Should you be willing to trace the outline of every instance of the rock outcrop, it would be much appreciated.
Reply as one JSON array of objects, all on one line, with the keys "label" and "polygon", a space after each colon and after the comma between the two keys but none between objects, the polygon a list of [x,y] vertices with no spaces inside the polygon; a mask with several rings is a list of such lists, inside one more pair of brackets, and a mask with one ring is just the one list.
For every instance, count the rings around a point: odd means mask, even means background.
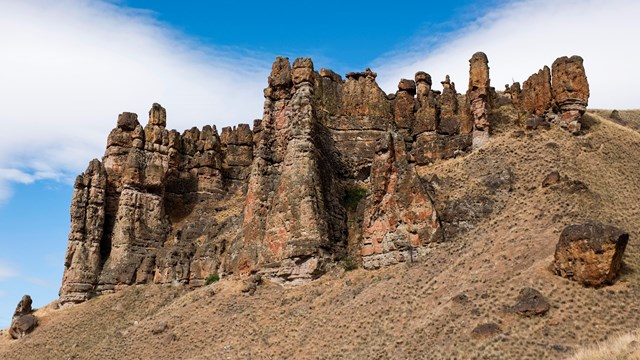
[{"label": "rock outcrop", "polygon": [[586,286],[592,286],[596,287],[613,283],[619,274],[623,261],[623,256],[629,237],[627,233],[613,226],[596,223],[587,223],[567,226],[562,232],[555,251],[554,262],[555,272],[559,275],[581,283]]},{"label": "rock outcrop", "polygon": [[469,84],[467,92],[466,99],[473,126],[473,147],[476,148],[480,147],[488,141],[490,130],[490,122],[489,118],[492,90],[490,86],[489,68],[487,55],[481,52],[476,52],[469,61],[470,63]]},{"label": "rock outcrop", "polygon": [[9,335],[14,339],[18,339],[23,337],[32,332],[38,325],[38,320],[32,313],[32,298],[28,295],[24,295],[20,302],[19,302],[13,315],[11,325],[9,329]]},{"label": "rock outcrop", "polygon": [[532,288],[525,288],[521,289],[515,305],[511,307],[511,311],[519,315],[528,317],[535,316],[541,316],[547,313],[550,309],[550,305],[545,297],[538,291]]},{"label": "rock outcrop", "polygon": [[554,106],[559,110],[559,124],[570,131],[575,133],[579,131],[581,126],[579,121],[586,110],[590,93],[587,79],[583,64],[583,59],[577,55],[570,57],[562,57],[555,60],[552,66],[553,77],[552,80],[552,87],[554,102]]},{"label": "rock outcrop", "polygon": [[535,74],[531,75],[524,83],[521,91],[517,82],[508,89],[513,105],[518,109],[532,115],[534,119],[543,116],[556,123],[574,134],[578,134],[581,128],[580,121],[588,105],[589,87],[583,64],[583,59],[577,55],[570,57],[561,57],[555,60],[551,68],[545,66]]},{"label": "rock outcrop", "polygon": [[[471,59],[469,86],[466,96],[460,95],[448,75],[442,83],[442,91],[433,90],[431,75],[418,71],[413,79],[402,79],[395,94],[385,94],[376,82],[377,74],[369,69],[346,74],[346,79],[328,69],[316,71],[310,58],[276,58],[266,86],[263,119],[219,130],[213,125],[180,132],[166,129],[170,114],[159,104],[152,104],[146,125],[139,123],[137,114],[122,112],[107,139],[107,147],[102,160],[92,160],[85,172],[76,179],[71,209],[71,226],[60,295],[62,303],[86,301],[92,294],[109,293],[134,284],[157,283],[181,283],[193,287],[202,286],[210,275],[262,276],[266,280],[293,284],[309,281],[323,274],[331,263],[348,258],[368,269],[416,259],[432,244],[446,237],[427,185],[415,169],[468,153],[488,140],[495,91],[490,87],[487,55],[477,52]],[[571,111],[576,103],[567,83],[558,103],[562,111]],[[464,214],[453,210],[446,213],[446,223],[457,223]],[[569,76],[575,67],[557,65]]]},{"label": "rock outcrop", "polygon": [[375,268],[412,260],[418,256],[424,245],[438,241],[442,234],[434,206],[413,165],[408,163],[403,140],[397,135],[390,133],[379,140],[372,166],[370,190],[371,194],[366,201],[366,208],[364,216],[363,241],[360,253],[364,268]]},{"label": "rock outcrop", "polygon": [[538,116],[545,114],[551,107],[552,102],[551,79],[551,71],[548,66],[544,66],[538,73],[531,75],[523,84],[522,89],[519,93],[518,106],[521,109]]}]

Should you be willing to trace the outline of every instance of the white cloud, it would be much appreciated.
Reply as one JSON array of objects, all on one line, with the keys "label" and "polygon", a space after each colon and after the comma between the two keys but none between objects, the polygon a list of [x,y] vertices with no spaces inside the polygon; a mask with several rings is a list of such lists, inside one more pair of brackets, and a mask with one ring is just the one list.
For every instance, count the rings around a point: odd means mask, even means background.
[{"label": "white cloud", "polygon": [[410,49],[385,55],[376,61],[381,87],[387,91],[395,91],[399,78],[412,78],[416,71],[422,70],[431,74],[435,83],[443,80],[446,74],[450,74],[460,92],[466,91],[468,79],[468,61],[474,52],[483,51],[489,56],[492,85],[501,90],[513,80],[522,82],[545,65],[550,65],[559,56],[579,55],[583,57],[591,91],[590,108],[640,108],[640,101],[636,89],[640,79],[640,73],[637,69],[637,60],[640,53],[636,38],[640,31],[640,3],[636,0],[563,0],[527,0],[507,2],[461,30],[443,37],[433,46],[433,34],[422,35],[416,38],[415,46]]},{"label": "white cloud", "polygon": [[12,278],[16,277],[20,274],[19,273],[15,268],[15,267],[7,263],[0,260],[0,281],[3,281]]},{"label": "white cloud", "polygon": [[216,124],[218,128],[243,122],[248,123],[262,115],[262,89],[266,84],[271,57],[226,49],[212,49],[177,33],[143,13],[98,0],[27,0],[29,1],[0,1],[0,41],[2,48],[0,59],[0,127],[0,202],[10,196],[9,184],[13,182],[29,183],[39,179],[71,179],[85,167],[90,159],[103,154],[106,138],[121,111],[137,112],[141,123],[146,124],[146,113],[154,101],[167,108],[169,127],[180,131],[195,125]]}]

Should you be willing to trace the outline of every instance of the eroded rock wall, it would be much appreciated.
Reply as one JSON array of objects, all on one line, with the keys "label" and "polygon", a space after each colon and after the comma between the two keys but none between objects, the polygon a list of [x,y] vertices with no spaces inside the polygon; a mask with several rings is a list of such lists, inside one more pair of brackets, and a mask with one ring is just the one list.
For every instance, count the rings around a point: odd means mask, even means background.
[{"label": "eroded rock wall", "polygon": [[[388,95],[377,85],[375,71],[349,72],[345,79],[328,69],[315,70],[311,59],[299,58],[291,64],[288,58],[276,58],[266,87],[263,118],[252,123],[223,128],[219,134],[215,126],[188,129],[182,133],[167,129],[167,110],[153,103],[146,126],[141,126],[135,113],[122,113],[108,138],[103,161],[93,160],[85,172],[76,179],[71,209],[71,227],[60,294],[62,302],[82,302],[95,293],[111,292],[132,284],[176,282],[200,287],[211,274],[236,274],[243,276],[257,273],[277,282],[301,283],[322,275],[330,264],[349,257],[368,269],[412,260],[425,252],[430,243],[446,240],[426,181],[418,176],[416,168],[459,156],[488,142],[495,91],[490,86],[488,60],[483,52],[471,57],[469,86],[466,96],[460,95],[448,75],[442,83],[442,91],[433,90],[431,75],[419,71],[413,80],[401,79],[396,92]],[[589,94],[582,65],[572,58],[554,63],[553,106],[568,114],[581,113]],[[538,102],[537,90],[531,100],[522,101],[537,112],[548,104]],[[514,103],[523,98],[514,86],[510,95]],[[548,71],[539,76],[546,85]],[[525,82],[524,92],[529,91],[531,82]]]}]

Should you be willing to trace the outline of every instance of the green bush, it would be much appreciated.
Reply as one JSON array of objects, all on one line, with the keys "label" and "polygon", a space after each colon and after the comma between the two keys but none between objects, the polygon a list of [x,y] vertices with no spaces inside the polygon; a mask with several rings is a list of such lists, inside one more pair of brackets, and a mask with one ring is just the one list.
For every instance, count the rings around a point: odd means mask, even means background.
[{"label": "green bush", "polygon": [[345,190],[344,202],[347,208],[351,209],[355,209],[358,205],[361,200],[365,198],[367,194],[367,190],[365,188],[361,188],[353,188]]},{"label": "green bush", "polygon": [[356,260],[350,257],[347,257],[342,260],[342,266],[345,271],[350,271],[355,270],[358,266]]},{"label": "green bush", "polygon": [[206,285],[210,285],[211,283],[216,282],[220,280],[220,276],[216,273],[213,273],[206,278],[205,283]]}]

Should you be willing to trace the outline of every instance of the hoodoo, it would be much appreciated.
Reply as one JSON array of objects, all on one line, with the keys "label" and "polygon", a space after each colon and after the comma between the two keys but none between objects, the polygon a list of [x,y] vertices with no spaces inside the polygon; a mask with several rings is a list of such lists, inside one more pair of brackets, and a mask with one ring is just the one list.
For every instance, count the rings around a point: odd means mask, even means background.
[{"label": "hoodoo", "polygon": [[[413,80],[401,79],[396,94],[385,94],[377,84],[375,71],[346,73],[346,80],[327,68],[316,71],[311,59],[276,58],[266,87],[263,118],[252,123],[223,128],[220,134],[214,125],[179,132],[166,129],[171,114],[158,104],[152,105],[146,125],[139,124],[137,114],[122,112],[107,140],[107,148],[102,160],[93,160],[75,182],[71,211],[71,227],[60,296],[62,302],[82,302],[95,293],[109,293],[133,284],[180,282],[196,288],[211,274],[260,275],[275,282],[295,284],[315,279],[340,259],[350,258],[369,269],[412,260],[422,255],[432,243],[446,241],[448,222],[442,222],[432,195],[432,189],[418,174],[417,169],[469,153],[490,142],[496,93],[490,83],[488,57],[479,51],[470,58],[469,85],[465,95],[458,94],[454,83],[447,75],[440,91],[433,90],[431,76],[420,70]],[[590,95],[581,57],[561,58],[526,81],[521,92],[516,85],[510,87],[509,101],[532,116],[544,116],[577,134]]]}]

